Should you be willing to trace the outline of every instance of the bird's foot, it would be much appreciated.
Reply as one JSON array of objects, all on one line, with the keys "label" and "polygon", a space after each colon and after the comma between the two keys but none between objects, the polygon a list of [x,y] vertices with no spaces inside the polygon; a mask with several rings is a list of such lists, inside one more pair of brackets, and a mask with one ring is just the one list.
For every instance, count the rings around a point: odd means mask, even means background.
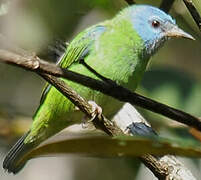
[{"label": "bird's foot", "polygon": [[87,102],[92,106],[91,118],[90,119],[86,116],[83,117],[83,125],[82,123],[83,128],[85,128],[88,126],[86,124],[91,122],[97,117],[101,117],[102,113],[102,108],[93,101],[92,102],[91,100]]},{"label": "bird's foot", "polygon": [[91,114],[92,118],[87,122],[89,122],[93,121],[96,117],[101,117],[102,113],[102,108],[98,105],[97,105],[95,101],[90,101],[92,100],[88,101],[88,103],[92,106],[92,110]]}]

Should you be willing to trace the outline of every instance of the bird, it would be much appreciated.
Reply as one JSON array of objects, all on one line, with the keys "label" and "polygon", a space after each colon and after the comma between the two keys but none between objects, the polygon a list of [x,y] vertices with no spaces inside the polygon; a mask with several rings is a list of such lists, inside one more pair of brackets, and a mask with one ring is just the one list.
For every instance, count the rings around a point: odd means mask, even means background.
[{"label": "bird", "polygon": [[[78,34],[71,42],[66,49],[58,64],[60,67],[83,74],[95,79],[100,79],[84,65],[86,64],[104,77],[108,78],[114,81],[118,84],[134,92],[143,76],[152,55],[154,55],[161,46],[168,40],[172,38],[178,37],[194,40],[192,36],[178,27],[175,20],[168,14],[156,7],[148,5],[132,5],[121,10],[117,15],[110,19],[91,26]],[[74,104],[57,90],[54,86],[47,84],[43,92],[41,99],[40,104],[33,117],[33,122],[28,132],[23,135],[11,149],[6,156],[3,162],[3,167],[7,172],[15,174],[19,172],[27,162],[21,162],[22,158],[44,141],[69,126],[75,124],[82,123],[84,114],[78,110]],[[61,79],[71,87],[77,91],[81,96],[90,101],[91,100],[101,107],[104,115],[110,119],[121,109],[123,103],[111,97],[74,82],[65,79]]]}]

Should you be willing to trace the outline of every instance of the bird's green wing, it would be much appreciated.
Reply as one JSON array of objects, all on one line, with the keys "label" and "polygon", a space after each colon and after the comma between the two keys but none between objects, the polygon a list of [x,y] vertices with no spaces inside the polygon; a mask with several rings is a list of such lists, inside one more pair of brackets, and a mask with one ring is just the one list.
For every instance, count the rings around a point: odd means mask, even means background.
[{"label": "bird's green wing", "polygon": [[87,29],[79,34],[78,35],[70,44],[68,47],[66,52],[59,63],[59,64],[62,68],[66,68],[70,66],[73,63],[80,60],[80,59],[84,59],[88,54],[90,51],[90,49],[95,40],[104,32],[106,28],[105,27],[100,25],[95,25],[97,26],[93,26],[88,29]]},{"label": "bird's green wing", "polygon": [[[89,28],[77,35],[77,37],[71,42],[66,51],[60,60],[57,64],[61,66],[63,68],[67,68],[72,64],[79,61],[80,60],[85,58],[89,53],[92,46],[94,42],[106,29],[106,27],[102,25],[96,25]],[[47,83],[44,88],[41,99],[40,103],[42,104],[47,94],[51,88],[51,87],[52,86]]]}]

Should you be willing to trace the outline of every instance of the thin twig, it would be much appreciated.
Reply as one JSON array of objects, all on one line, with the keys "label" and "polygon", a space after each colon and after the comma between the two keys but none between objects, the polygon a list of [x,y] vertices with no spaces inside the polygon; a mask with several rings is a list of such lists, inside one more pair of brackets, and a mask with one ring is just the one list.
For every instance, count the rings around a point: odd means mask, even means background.
[{"label": "thin twig", "polygon": [[187,113],[168,106],[166,105],[145,97],[131,91],[123,87],[118,85],[114,82],[110,80],[110,83],[102,81],[96,80],[92,78],[67,70],[68,69],[63,69],[55,65],[39,59],[38,57],[29,57],[31,58],[21,56],[4,50],[0,50],[0,60],[7,63],[19,66],[28,70],[34,71],[38,73],[45,73],[59,77],[63,77],[69,80],[74,81],[83,85],[91,88],[113,97],[121,101],[129,102],[133,105],[137,105],[138,106],[159,114],[163,115],[179,122],[195,128],[201,131],[201,122],[198,118],[191,115]]},{"label": "thin twig", "polygon": [[161,9],[167,13],[169,12],[175,0],[163,0],[160,6],[160,10]]},{"label": "thin twig", "polygon": [[192,1],[193,0],[183,0],[183,1],[188,9],[193,18],[197,25],[200,31],[201,31],[201,17],[198,11]]}]

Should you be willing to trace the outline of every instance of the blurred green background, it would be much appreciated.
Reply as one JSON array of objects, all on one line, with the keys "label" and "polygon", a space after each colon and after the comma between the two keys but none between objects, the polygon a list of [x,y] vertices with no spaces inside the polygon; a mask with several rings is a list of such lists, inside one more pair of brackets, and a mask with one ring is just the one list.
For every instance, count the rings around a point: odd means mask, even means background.
[{"label": "blurred green background", "polygon": [[[68,43],[79,32],[91,25],[109,18],[113,17],[118,11],[127,6],[124,0],[62,0],[58,1],[52,0],[14,0],[10,1],[6,0],[0,1],[0,32],[5,35],[11,40],[20,46],[30,51],[36,52],[46,59],[52,61],[56,61],[55,55],[50,54],[48,49],[54,42],[55,38],[66,39]],[[181,39],[176,39],[169,42],[152,58],[150,65],[141,85],[136,91],[141,94],[159,101],[197,116],[201,116],[201,34],[195,24],[187,9],[181,0],[176,0],[170,12],[181,28],[193,35],[198,40],[192,41]],[[0,162],[2,162],[3,158],[10,147],[23,132],[28,129],[33,114],[38,106],[42,89],[45,82],[35,74],[22,69],[0,63]],[[0,179],[8,180],[15,179],[23,179],[30,180],[34,179],[43,180],[61,180],[66,179],[71,180],[112,179],[154,179],[153,175],[142,164],[140,168],[137,160],[131,163],[124,159],[108,159],[82,158],[73,156],[66,156],[64,157],[54,157],[31,160],[20,174],[16,176],[9,175],[5,173],[1,167],[0,172]],[[146,118],[159,133],[162,136],[174,139],[179,138],[187,139],[192,138],[188,131],[182,125],[150,112],[139,109]],[[182,160],[198,180],[201,176],[201,161],[194,159],[181,158]],[[161,1],[147,0],[138,0],[137,3],[159,6]],[[193,0],[196,6],[201,14],[201,5],[198,0]],[[8,13],[4,14],[8,8]]]}]

